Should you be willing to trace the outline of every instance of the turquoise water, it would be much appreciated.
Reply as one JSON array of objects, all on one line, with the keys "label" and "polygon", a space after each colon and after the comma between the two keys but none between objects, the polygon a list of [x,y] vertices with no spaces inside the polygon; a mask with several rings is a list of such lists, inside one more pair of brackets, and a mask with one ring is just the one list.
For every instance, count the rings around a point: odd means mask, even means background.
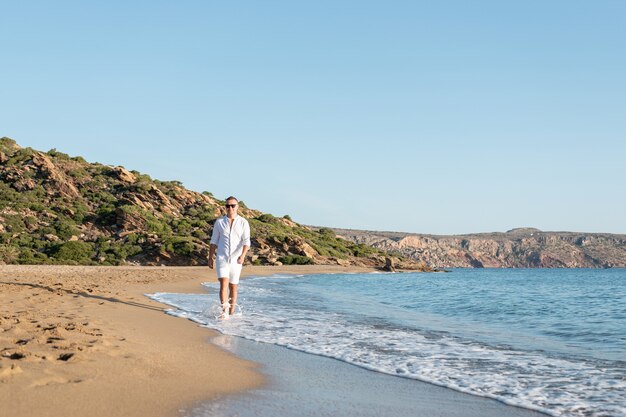
[{"label": "turquoise water", "polygon": [[[458,269],[448,273],[428,273],[280,276],[248,279],[239,287],[243,314],[226,322],[215,320],[207,310],[214,297],[184,294],[154,294],[154,298],[178,307],[172,314],[190,318],[224,333],[338,359],[370,370],[429,382],[555,415],[592,416],[626,416],[626,270],[516,269]],[[207,284],[213,293],[216,284]]]}]

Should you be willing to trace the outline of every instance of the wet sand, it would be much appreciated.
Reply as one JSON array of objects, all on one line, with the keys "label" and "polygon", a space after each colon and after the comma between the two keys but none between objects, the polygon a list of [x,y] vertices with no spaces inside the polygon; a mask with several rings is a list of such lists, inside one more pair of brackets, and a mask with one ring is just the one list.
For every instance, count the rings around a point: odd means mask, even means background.
[{"label": "wet sand", "polygon": [[238,356],[261,364],[259,369],[266,377],[266,383],[241,395],[226,395],[185,411],[188,417],[218,416],[223,417],[318,417],[322,416],[363,417],[397,416],[452,417],[545,417],[545,414],[506,405],[494,400],[466,394],[424,382],[375,372],[333,359],[301,352],[274,345],[260,343],[225,335],[220,335],[212,339],[213,343],[234,353]]}]

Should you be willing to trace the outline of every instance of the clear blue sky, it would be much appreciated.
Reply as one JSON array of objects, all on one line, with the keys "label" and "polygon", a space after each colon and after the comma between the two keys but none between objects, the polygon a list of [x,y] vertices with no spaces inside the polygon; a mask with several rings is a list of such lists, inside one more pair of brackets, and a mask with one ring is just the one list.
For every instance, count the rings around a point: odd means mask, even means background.
[{"label": "clear blue sky", "polygon": [[523,226],[552,230],[626,233],[626,33],[624,1],[338,1],[72,1],[0,1],[0,136],[10,136],[21,145],[46,151],[52,148],[94,162],[126,166],[162,180],[180,180],[188,189],[211,192],[223,198],[233,193],[253,208],[308,224],[350,228],[444,234],[497,231]]}]

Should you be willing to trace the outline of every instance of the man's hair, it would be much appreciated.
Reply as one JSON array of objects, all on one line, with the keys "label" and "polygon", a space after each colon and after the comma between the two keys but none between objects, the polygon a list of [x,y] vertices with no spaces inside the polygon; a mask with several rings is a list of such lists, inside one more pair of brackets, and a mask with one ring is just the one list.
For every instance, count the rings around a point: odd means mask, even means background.
[{"label": "man's hair", "polygon": [[238,199],[237,198],[233,196],[229,196],[225,201],[234,200],[238,203]]}]

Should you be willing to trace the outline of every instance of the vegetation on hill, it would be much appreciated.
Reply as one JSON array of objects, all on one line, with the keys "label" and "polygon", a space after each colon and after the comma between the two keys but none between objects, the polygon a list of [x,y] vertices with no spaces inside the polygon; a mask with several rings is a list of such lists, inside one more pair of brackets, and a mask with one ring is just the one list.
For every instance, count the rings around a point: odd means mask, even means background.
[{"label": "vegetation on hill", "polygon": [[[139,172],[97,163],[89,163],[79,156],[73,157],[53,149],[45,153],[18,145],[11,138],[0,138],[0,263],[109,265],[132,264],[157,265],[206,265],[209,241],[215,220],[222,215],[224,202],[208,192],[198,193],[185,189],[179,181],[159,181]],[[289,216],[278,217],[248,208],[241,202],[240,214],[248,219],[251,225],[252,245],[249,261],[255,264],[338,264],[382,267],[391,255],[384,251],[338,237],[329,229],[312,229],[293,222]],[[394,263],[401,268],[428,268],[395,255]]]}]

